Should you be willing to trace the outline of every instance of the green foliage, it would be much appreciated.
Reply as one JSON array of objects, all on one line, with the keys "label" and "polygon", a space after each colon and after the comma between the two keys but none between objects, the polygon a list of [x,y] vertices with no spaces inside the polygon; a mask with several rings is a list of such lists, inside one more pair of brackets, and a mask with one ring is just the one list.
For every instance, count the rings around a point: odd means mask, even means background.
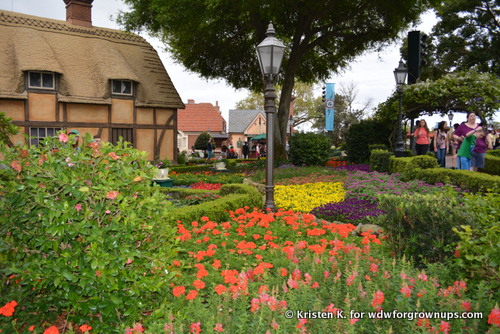
[{"label": "green foliage", "polygon": [[[393,40],[412,23],[417,21],[421,13],[438,1],[434,0],[407,0],[395,6],[388,6],[385,0],[375,0],[363,7],[352,1],[327,0],[304,5],[302,0],[285,1],[279,0],[270,0],[263,6],[252,1],[235,1],[231,0],[209,1],[187,0],[170,1],[158,0],[126,0],[131,10],[120,14],[118,21],[128,30],[145,30],[160,38],[171,52],[173,58],[190,70],[207,79],[222,78],[235,88],[246,88],[262,92],[264,87],[259,65],[254,52],[255,47],[265,38],[268,24],[271,20],[277,32],[276,37],[283,41],[287,48],[278,79],[283,85],[278,107],[277,120],[279,131],[276,135],[276,157],[284,157],[286,132],[293,89],[296,82],[312,83],[327,80],[331,73],[346,67],[355,58],[367,50]],[[190,28],[186,30],[186,17],[189,17]]]},{"label": "green foliage", "polygon": [[[487,151],[487,153],[485,156],[485,163],[484,167],[481,171],[489,174],[494,175],[500,176],[500,155],[495,153],[493,154],[489,153],[494,151],[492,151]],[[500,154],[500,150],[496,150],[499,152]]]},{"label": "green foliage", "polygon": [[[12,168],[0,170],[4,181],[0,186],[2,197],[0,204],[0,279],[5,283],[8,277],[14,277],[18,284],[1,285],[0,292],[1,297],[23,301],[26,307],[18,315],[26,325],[32,325],[42,317],[44,321],[63,315],[68,321],[80,324],[91,321],[96,332],[110,333],[125,318],[132,321],[161,301],[167,292],[172,276],[164,271],[178,250],[175,239],[175,230],[162,222],[169,209],[169,203],[156,187],[150,187],[156,168],[146,161],[144,152],[140,152],[120,142],[116,146],[106,143],[101,147],[90,147],[92,138],[88,133],[79,152],[54,138],[47,138],[43,146],[19,147],[4,149],[5,160],[0,162]],[[102,317],[106,322],[96,321]]]},{"label": "green foliage", "polygon": [[390,157],[395,155],[394,154],[394,153],[386,150],[380,149],[373,149],[372,151],[371,149],[370,162],[370,166],[372,170],[383,173],[388,173],[390,170],[390,161],[391,163]]},{"label": "green foliage", "polygon": [[458,236],[452,232],[452,228],[461,224],[466,221],[458,197],[450,190],[443,189],[442,193],[433,195],[417,194],[407,194],[399,195],[386,194],[378,196],[379,208],[386,212],[386,216],[380,216],[380,224],[390,236],[388,240],[394,252],[400,256],[413,257],[418,263],[433,262],[440,262],[452,256],[453,252],[452,246],[458,241]]},{"label": "green foliage", "polygon": [[415,179],[414,173],[418,170],[422,169],[437,168],[438,164],[435,156],[425,155],[420,156],[406,157],[402,158],[390,157],[390,172],[395,173],[402,174],[402,180],[408,180]]},{"label": "green foliage", "polygon": [[346,137],[346,146],[348,160],[355,163],[364,163],[370,160],[370,150],[369,146],[374,144],[385,145],[385,147],[389,147],[390,145],[388,141],[391,131],[389,127],[381,122],[370,120],[362,120],[359,124],[355,124],[350,127]]},{"label": "green foliage", "polygon": [[242,183],[244,176],[241,174],[223,172],[219,173],[213,172],[196,172],[192,173],[183,173],[171,174],[170,177],[172,178],[174,186],[189,186],[197,182],[212,183],[220,183],[224,184],[231,183]]},{"label": "green foliage", "polygon": [[295,165],[306,165],[310,166],[319,165],[323,165],[329,158],[331,143],[330,139],[324,135],[312,133],[298,133],[291,136],[290,141],[289,160]]},{"label": "green foliage", "polygon": [[219,194],[219,190],[194,189],[190,188],[161,188],[160,191],[164,194],[175,199],[180,199],[188,196],[204,194],[208,192],[216,194]]},{"label": "green foliage", "polygon": [[198,150],[206,150],[207,148],[207,143],[212,140],[212,138],[210,134],[207,132],[205,131],[201,133],[197,138],[194,145],[194,148]]},{"label": "green foliage", "polygon": [[431,168],[429,169],[415,169],[412,174],[407,176],[415,179],[419,179],[431,184],[441,183],[444,184],[452,184],[463,189],[467,189],[475,193],[478,192],[486,192],[489,190],[496,193],[500,193],[500,176],[492,175],[464,170],[456,170],[440,168]]},{"label": "green foliage", "polygon": [[494,291],[500,287],[500,247],[497,246],[500,244],[500,197],[498,194],[488,193],[482,195],[466,194],[463,200],[465,212],[469,213],[470,219],[467,225],[463,224],[454,228],[453,231],[458,234],[460,240],[457,249],[458,255],[455,261],[461,270],[466,273],[468,278],[475,281],[476,285],[480,281],[488,281]]},{"label": "green foliage", "polygon": [[10,136],[17,134],[19,131],[18,127],[11,123],[12,119],[7,117],[6,117],[5,113],[1,112],[0,113],[0,146],[2,146],[2,144],[10,144]]},{"label": "green foliage", "polygon": [[222,186],[219,193],[221,197],[215,200],[209,202],[205,202],[197,205],[173,209],[169,214],[168,219],[169,222],[181,221],[185,223],[189,223],[192,221],[197,221],[203,216],[207,216],[216,221],[224,221],[230,219],[229,211],[233,211],[243,207],[255,208],[260,208],[263,203],[262,195],[260,193],[256,188],[248,185],[237,185],[231,184]]},{"label": "green foliage", "polygon": [[185,165],[187,162],[187,152],[184,151],[179,153],[177,159],[177,163],[180,165]]},{"label": "green foliage", "polygon": [[431,49],[432,62],[428,63],[425,67],[429,66],[431,70],[441,73],[448,73],[455,70],[467,70],[474,68],[482,72],[487,72],[500,76],[500,55],[498,51],[498,35],[499,31],[498,20],[498,14],[500,7],[498,1],[488,0],[466,1],[445,0],[441,2],[436,11],[438,22],[434,27],[431,36],[435,48]]},{"label": "green foliage", "polygon": [[[208,164],[203,164],[205,165],[184,166],[176,166],[170,167],[170,172],[181,173],[190,173],[203,172],[207,172],[211,170],[213,166]],[[205,158],[203,161],[206,162]]]},{"label": "green foliage", "polygon": [[[448,74],[434,81],[428,80],[406,86],[403,95],[403,108],[406,112],[405,118],[416,118],[423,114],[431,115],[439,113],[443,116],[450,111],[474,112],[484,119],[488,119],[494,116],[496,110],[500,107],[500,103],[498,99],[500,95],[500,80],[496,75],[485,73],[479,73],[475,71],[467,71]],[[396,93],[379,106],[375,117],[381,121],[392,122],[397,119],[398,103],[398,97]]]}]

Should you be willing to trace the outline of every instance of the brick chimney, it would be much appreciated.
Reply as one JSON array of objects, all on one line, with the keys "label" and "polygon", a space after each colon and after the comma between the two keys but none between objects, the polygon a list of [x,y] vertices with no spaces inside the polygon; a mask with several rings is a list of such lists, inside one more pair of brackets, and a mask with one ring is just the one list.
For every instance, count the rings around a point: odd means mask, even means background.
[{"label": "brick chimney", "polygon": [[92,27],[91,12],[92,4],[93,0],[64,0],[66,7],[66,21],[74,25],[77,25],[85,27]]}]

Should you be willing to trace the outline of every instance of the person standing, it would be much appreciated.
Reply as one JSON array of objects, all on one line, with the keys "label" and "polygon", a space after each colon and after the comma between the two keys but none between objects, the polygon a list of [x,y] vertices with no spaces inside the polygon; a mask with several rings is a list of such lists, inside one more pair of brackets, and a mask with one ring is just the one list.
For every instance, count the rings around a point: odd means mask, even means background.
[{"label": "person standing", "polygon": [[426,121],[422,119],[418,124],[418,125],[413,135],[415,139],[415,143],[416,153],[418,155],[425,155],[427,152],[429,148],[430,132],[427,126]]},{"label": "person standing", "polygon": [[436,153],[436,157],[441,168],[445,168],[446,164],[446,153],[448,149],[447,133],[449,129],[446,124],[446,121],[443,121],[438,124],[438,127],[434,135],[434,150]]},{"label": "person standing", "polygon": [[[476,116],[474,112],[470,112],[468,113],[467,114],[467,120],[458,126],[453,135],[454,139],[458,141],[457,146],[457,153],[459,149],[460,150],[462,143],[466,137],[466,134],[473,130],[477,129],[479,126],[476,122]],[[460,166],[461,160],[459,157],[457,160],[457,168],[460,169],[464,169]]]},{"label": "person standing", "polygon": [[478,168],[484,168],[486,151],[488,149],[492,149],[493,147],[490,137],[487,135],[487,131],[483,127],[484,136],[477,136],[475,145],[473,150],[471,153],[471,166],[473,171],[478,171]]},{"label": "person standing", "polygon": [[206,146],[207,154],[207,158],[210,159],[212,158],[213,148],[213,146],[210,138],[209,141],[208,141]]},{"label": "person standing", "polygon": [[228,147],[226,141],[223,141],[221,147],[221,155],[223,159],[227,158],[228,156]]},{"label": "person standing", "polygon": [[248,158],[250,151],[247,141],[246,143],[245,141],[242,147],[242,154],[244,158],[244,159],[248,159]]},{"label": "person standing", "polygon": [[458,157],[460,168],[458,169],[465,170],[471,170],[471,165],[472,155],[471,153],[474,149],[477,139],[484,137],[485,133],[481,126],[477,128],[472,130],[471,130],[464,135],[461,145],[458,151]]}]

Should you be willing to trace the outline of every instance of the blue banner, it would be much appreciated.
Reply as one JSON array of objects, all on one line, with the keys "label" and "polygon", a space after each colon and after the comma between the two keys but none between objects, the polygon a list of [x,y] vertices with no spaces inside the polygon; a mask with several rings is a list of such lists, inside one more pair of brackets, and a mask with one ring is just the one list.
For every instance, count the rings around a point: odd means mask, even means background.
[{"label": "blue banner", "polygon": [[334,127],[334,108],[335,88],[335,84],[333,83],[326,83],[325,86],[326,87],[325,92],[325,130],[328,131],[333,131]]}]

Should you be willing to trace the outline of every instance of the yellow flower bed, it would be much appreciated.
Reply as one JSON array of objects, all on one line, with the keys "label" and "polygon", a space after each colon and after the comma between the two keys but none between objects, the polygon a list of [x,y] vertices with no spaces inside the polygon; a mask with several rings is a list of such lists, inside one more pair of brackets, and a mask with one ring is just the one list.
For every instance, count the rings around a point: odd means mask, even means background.
[{"label": "yellow flower bed", "polygon": [[309,183],[298,185],[275,185],[275,203],[278,208],[289,209],[301,212],[309,212],[316,207],[328,203],[344,201],[345,191],[341,182],[320,182],[316,183]]}]

